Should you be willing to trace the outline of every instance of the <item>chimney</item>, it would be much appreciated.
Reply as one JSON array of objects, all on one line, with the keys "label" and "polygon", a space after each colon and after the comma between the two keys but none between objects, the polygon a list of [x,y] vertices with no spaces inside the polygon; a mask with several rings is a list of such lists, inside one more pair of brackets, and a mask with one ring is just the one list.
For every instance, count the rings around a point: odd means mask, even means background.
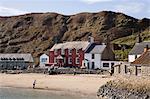
[{"label": "chimney", "polygon": [[142,37],[141,39],[140,32],[136,37],[136,43],[141,43],[142,41]]},{"label": "chimney", "polygon": [[93,43],[94,43],[94,38],[91,36],[88,37],[88,42]]},{"label": "chimney", "polygon": [[144,52],[147,52],[149,48],[147,44],[144,48]]}]

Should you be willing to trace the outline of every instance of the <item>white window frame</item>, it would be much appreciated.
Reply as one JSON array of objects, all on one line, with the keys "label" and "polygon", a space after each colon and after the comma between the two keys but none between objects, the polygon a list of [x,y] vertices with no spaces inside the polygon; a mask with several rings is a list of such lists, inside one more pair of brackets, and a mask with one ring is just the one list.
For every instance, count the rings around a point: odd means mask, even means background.
[{"label": "white window frame", "polygon": [[[103,66],[103,68],[109,68],[110,66],[110,64],[109,63],[105,63],[104,61]],[[108,67],[105,67],[104,64],[108,64]]]},{"label": "white window frame", "polygon": [[68,59],[68,63],[71,64],[72,64],[72,57],[69,57]]},{"label": "white window frame", "polygon": [[[47,58],[42,58],[41,61],[42,63],[46,63],[47,62]],[[43,62],[43,60],[44,60],[44,61]]]},{"label": "white window frame", "polygon": [[76,57],[76,64],[79,64],[80,62],[80,61],[79,57]]},{"label": "white window frame", "polygon": [[65,53],[65,49],[61,49],[61,55],[64,55]]},{"label": "white window frame", "polygon": [[72,49],[68,49],[69,53],[69,55],[72,55]]},{"label": "white window frame", "polygon": [[77,55],[79,55],[79,49],[77,49],[76,52]]}]

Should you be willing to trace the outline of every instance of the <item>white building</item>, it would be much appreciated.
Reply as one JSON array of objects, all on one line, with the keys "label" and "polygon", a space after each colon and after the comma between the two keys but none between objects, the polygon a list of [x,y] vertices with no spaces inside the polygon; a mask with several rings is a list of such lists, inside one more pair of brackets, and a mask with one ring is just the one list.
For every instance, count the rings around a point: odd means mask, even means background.
[{"label": "white building", "polygon": [[42,54],[40,57],[40,68],[45,68],[45,64],[48,64],[49,62],[49,56],[45,54]]},{"label": "white building", "polygon": [[140,57],[143,52],[144,52],[144,48],[147,46],[150,47],[150,41],[145,42],[137,43],[136,43],[132,50],[129,52],[128,57],[128,62],[132,62],[135,61],[136,58]]},{"label": "white building", "polygon": [[114,58],[115,56],[113,52],[110,47],[105,45],[106,44],[98,44],[94,43],[92,44],[91,45],[88,49],[87,47],[84,58],[84,64],[86,68],[91,69],[110,69],[112,65],[113,66],[114,65],[119,64],[119,62],[113,61],[116,59]]}]

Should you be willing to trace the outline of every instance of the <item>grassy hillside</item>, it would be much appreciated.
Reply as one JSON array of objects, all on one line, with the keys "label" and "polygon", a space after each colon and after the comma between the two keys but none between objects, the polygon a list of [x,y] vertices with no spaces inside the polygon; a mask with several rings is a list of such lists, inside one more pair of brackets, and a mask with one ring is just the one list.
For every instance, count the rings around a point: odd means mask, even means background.
[{"label": "grassy hillside", "polygon": [[[131,49],[134,45],[136,42],[136,37],[138,33],[136,33],[132,34],[132,35],[117,39],[111,42],[114,44],[125,45],[127,45],[131,47],[129,49],[121,50],[116,50],[114,51],[116,58],[116,60],[127,61],[128,59],[128,53],[129,53]],[[147,29],[140,34],[142,38],[143,41],[150,41],[150,28]]]}]

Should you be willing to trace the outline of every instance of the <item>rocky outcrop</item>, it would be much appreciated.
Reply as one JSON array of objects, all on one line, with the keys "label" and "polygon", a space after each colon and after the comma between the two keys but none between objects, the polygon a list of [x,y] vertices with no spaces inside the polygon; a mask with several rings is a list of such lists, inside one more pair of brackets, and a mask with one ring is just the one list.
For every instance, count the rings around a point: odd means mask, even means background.
[{"label": "rocky outcrop", "polygon": [[115,88],[111,86],[107,85],[102,86],[99,90],[98,89],[97,95],[99,98],[99,99],[103,98],[110,99],[150,99],[150,91],[149,93],[147,92],[139,92],[129,91],[122,89]]},{"label": "rocky outcrop", "polygon": [[53,46],[55,37],[57,38],[58,42],[68,41],[81,40],[87,40],[88,35],[92,35],[98,42],[102,42],[103,40],[106,36],[108,34],[110,35],[110,39],[113,40],[122,37],[131,35],[134,30],[134,33],[143,31],[149,27],[150,25],[150,20],[145,18],[146,19],[139,20],[121,13],[117,13],[109,11],[102,11],[104,12],[94,13],[82,13],[68,16],[55,13],[34,13],[17,16],[5,17],[0,17],[0,53],[29,53],[33,54],[36,64],[38,64],[38,57],[43,53],[48,53],[49,49]]}]

